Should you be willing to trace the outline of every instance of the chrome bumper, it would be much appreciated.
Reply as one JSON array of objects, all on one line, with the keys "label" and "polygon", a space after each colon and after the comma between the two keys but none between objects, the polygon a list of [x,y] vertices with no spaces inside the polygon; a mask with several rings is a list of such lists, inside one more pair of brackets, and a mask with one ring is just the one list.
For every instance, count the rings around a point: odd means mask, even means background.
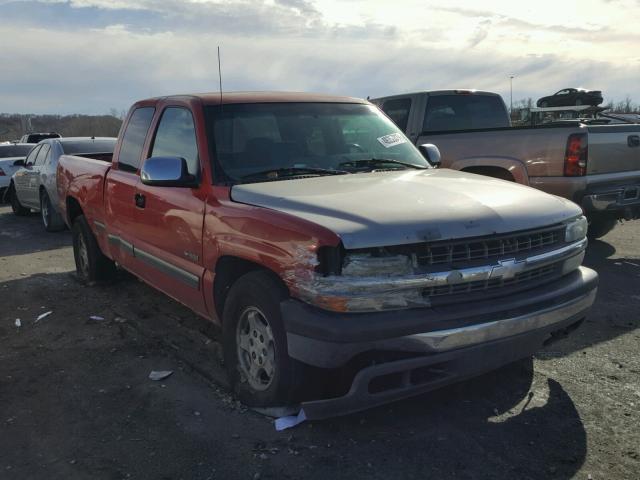
[{"label": "chrome bumper", "polygon": [[594,303],[597,291],[596,288],[583,296],[551,308],[530,314],[452,329],[429,332],[417,334],[406,337],[408,342],[419,342],[425,352],[441,352],[475,345],[528,332],[529,331],[547,327],[586,312]]}]

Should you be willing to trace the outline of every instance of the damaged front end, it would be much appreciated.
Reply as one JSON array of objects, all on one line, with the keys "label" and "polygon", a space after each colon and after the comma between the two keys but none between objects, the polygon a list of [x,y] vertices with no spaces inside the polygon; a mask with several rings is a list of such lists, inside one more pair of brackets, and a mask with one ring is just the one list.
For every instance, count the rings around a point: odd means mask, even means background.
[{"label": "damaged front end", "polygon": [[511,294],[556,279],[578,268],[582,262],[587,241],[582,230],[583,216],[572,221],[550,227],[509,234],[453,241],[428,242],[417,244],[348,250],[339,245],[335,247],[322,247],[316,252],[306,252],[298,268],[290,276],[292,288],[300,300],[323,309],[336,312],[368,312],[425,307],[483,299]]}]

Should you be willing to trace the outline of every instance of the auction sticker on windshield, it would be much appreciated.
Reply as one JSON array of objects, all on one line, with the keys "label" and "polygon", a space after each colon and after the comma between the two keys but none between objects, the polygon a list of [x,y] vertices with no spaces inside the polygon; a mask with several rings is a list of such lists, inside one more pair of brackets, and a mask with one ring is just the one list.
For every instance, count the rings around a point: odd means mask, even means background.
[{"label": "auction sticker on windshield", "polygon": [[385,148],[389,148],[397,145],[402,144],[407,142],[406,138],[401,135],[401,134],[395,133],[376,138]]}]

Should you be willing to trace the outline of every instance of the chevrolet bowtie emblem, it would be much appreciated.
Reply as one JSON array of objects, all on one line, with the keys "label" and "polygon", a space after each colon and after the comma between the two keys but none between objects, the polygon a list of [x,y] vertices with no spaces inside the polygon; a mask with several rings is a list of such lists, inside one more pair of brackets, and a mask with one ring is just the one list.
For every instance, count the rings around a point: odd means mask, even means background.
[{"label": "chevrolet bowtie emblem", "polygon": [[497,278],[501,278],[504,280],[509,280],[515,278],[515,276],[524,270],[526,265],[526,261],[516,261],[516,259],[507,259],[505,260],[499,260],[499,265],[493,267],[489,276],[490,279]]}]

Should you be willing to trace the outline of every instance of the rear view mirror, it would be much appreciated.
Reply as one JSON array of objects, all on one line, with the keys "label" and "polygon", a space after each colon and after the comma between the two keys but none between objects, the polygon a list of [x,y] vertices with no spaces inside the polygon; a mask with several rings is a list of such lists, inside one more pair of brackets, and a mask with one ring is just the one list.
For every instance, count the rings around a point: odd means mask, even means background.
[{"label": "rear view mirror", "polygon": [[184,187],[196,187],[198,184],[196,177],[188,172],[187,164],[185,159],[180,157],[152,157],[145,160],[141,172],[141,180],[143,184],[151,186]]},{"label": "rear view mirror", "polygon": [[433,167],[438,168],[441,163],[441,155],[438,147],[432,144],[421,144],[418,148],[421,153],[424,157]]},{"label": "rear view mirror", "polygon": [[14,161],[13,166],[18,166],[20,167],[25,166],[25,160],[23,159],[18,160]]}]

